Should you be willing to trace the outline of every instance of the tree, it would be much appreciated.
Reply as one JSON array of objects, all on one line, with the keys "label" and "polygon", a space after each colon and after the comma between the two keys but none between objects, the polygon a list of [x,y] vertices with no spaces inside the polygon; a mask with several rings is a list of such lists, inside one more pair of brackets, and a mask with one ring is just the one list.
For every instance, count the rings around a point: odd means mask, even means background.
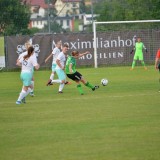
[{"label": "tree", "polygon": [[29,8],[25,5],[21,4],[21,2],[17,0],[0,0],[0,12],[1,10],[0,19],[0,34],[12,35],[15,34],[24,34],[27,30],[28,32],[28,26],[30,17]]},{"label": "tree", "polygon": [[110,0],[106,1],[102,1],[102,2],[95,5],[94,9],[94,13],[98,14],[100,15],[98,19],[98,21],[114,21],[131,20],[142,20],[155,19],[159,19],[160,17],[160,11],[159,9],[160,5],[160,1],[154,0],[114,0]]},{"label": "tree", "polygon": [[[101,15],[97,18],[97,21],[120,21],[143,20],[160,19],[160,9],[159,11],[160,5],[160,1],[154,0],[113,0],[110,0],[106,1],[102,1],[102,3],[97,3],[99,4],[94,5],[94,13]],[[97,29],[105,31],[104,30],[108,29],[106,30],[111,30],[115,29],[117,30],[124,28],[124,29],[130,27],[130,29],[133,28],[133,29],[142,27],[143,28],[158,28],[158,23],[154,24],[156,23],[152,24],[151,23],[149,24],[135,24],[133,25],[129,24],[117,25],[119,24],[109,25],[107,27],[103,25]]]}]

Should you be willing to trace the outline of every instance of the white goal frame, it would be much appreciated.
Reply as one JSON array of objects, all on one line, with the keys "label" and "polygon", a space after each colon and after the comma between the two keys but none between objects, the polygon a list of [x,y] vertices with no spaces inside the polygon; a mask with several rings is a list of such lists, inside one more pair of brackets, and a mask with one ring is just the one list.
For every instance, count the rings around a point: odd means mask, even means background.
[{"label": "white goal frame", "polygon": [[96,29],[96,25],[101,24],[122,24],[127,23],[125,24],[130,23],[144,23],[151,22],[149,23],[154,22],[160,22],[160,20],[137,20],[135,21],[114,21],[102,22],[98,22],[94,21],[93,24],[93,33],[94,47],[93,45],[94,49],[94,68],[98,68],[97,59],[97,50],[96,35],[97,37]]}]

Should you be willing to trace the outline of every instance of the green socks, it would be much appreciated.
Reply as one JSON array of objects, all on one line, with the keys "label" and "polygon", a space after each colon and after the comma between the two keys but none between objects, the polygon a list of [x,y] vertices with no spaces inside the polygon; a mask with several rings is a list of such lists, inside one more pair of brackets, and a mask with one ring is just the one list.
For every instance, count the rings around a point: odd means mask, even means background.
[{"label": "green socks", "polygon": [[134,59],[132,63],[132,68],[134,68],[136,63],[136,61]]},{"label": "green socks", "polygon": [[[134,68],[136,63],[136,61],[134,59],[132,63],[132,68]],[[142,66],[146,66],[145,65],[144,61],[141,61]]]},{"label": "green socks", "polygon": [[145,65],[144,61],[141,61],[142,66],[146,66]]},{"label": "green socks", "polygon": [[78,84],[77,87],[78,90],[81,95],[85,94],[84,93],[82,89],[82,88],[81,84]]},{"label": "green socks", "polygon": [[85,86],[86,86],[92,89],[95,87],[88,82],[86,82]]},{"label": "green socks", "polygon": [[[84,93],[82,89],[82,88],[81,84],[78,84],[77,87],[78,90],[81,95],[85,94]],[[94,87],[93,85],[88,82],[86,82],[85,86],[86,86],[91,89],[95,88]]]}]

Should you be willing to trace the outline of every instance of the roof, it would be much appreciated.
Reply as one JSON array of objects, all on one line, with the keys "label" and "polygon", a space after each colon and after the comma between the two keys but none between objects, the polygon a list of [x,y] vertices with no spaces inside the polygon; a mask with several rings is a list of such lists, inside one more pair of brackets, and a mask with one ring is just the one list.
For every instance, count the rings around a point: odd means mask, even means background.
[{"label": "roof", "polygon": [[63,0],[61,1],[65,3],[70,2],[81,2],[83,0]]},{"label": "roof", "polygon": [[45,9],[48,8],[48,4],[45,3],[45,0],[23,0],[23,2],[32,6],[40,6],[40,7]]}]

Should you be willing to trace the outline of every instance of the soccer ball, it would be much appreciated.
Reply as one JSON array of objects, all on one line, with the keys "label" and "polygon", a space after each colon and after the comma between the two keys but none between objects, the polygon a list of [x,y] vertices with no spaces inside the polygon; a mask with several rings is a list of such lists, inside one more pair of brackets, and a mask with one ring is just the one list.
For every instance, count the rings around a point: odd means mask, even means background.
[{"label": "soccer ball", "polygon": [[108,80],[103,78],[101,81],[101,83],[104,87],[105,86],[108,84]]}]

